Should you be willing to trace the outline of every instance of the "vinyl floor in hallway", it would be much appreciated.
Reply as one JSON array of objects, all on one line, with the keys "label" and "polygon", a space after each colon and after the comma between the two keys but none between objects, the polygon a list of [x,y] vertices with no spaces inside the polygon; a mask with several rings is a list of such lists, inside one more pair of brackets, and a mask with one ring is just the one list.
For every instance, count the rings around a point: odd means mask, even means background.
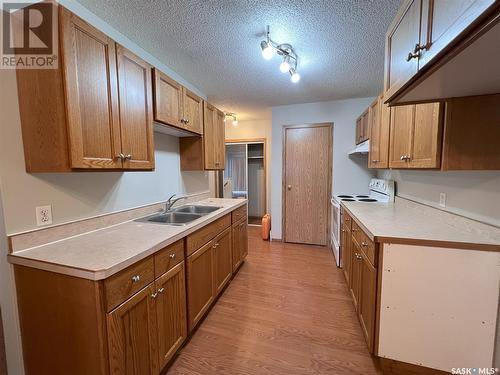
[{"label": "vinyl floor in hallway", "polygon": [[261,228],[249,227],[249,254],[246,261],[224,293],[169,369],[168,374],[266,375],[343,374],[381,374],[368,352],[342,272],[335,267],[333,254],[326,248],[301,245],[263,242],[259,237]]}]

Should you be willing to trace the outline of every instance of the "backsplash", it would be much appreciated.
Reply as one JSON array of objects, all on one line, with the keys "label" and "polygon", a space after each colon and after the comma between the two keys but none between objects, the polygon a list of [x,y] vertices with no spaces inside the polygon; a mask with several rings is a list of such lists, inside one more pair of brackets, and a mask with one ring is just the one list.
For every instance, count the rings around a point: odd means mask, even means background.
[{"label": "backsplash", "polygon": [[[456,171],[450,172],[415,170],[382,170],[377,173],[379,178],[392,179],[396,181],[396,195],[443,210],[486,223],[500,227],[500,173],[496,171]],[[440,193],[446,193],[446,207],[439,206]]]}]

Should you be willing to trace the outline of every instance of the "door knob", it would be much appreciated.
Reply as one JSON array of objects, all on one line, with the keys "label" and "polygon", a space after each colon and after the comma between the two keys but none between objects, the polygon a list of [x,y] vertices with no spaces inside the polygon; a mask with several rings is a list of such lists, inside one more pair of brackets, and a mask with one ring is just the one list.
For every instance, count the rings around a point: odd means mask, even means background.
[{"label": "door knob", "polygon": [[290,190],[292,189],[292,186],[291,185],[287,185],[287,189]]}]

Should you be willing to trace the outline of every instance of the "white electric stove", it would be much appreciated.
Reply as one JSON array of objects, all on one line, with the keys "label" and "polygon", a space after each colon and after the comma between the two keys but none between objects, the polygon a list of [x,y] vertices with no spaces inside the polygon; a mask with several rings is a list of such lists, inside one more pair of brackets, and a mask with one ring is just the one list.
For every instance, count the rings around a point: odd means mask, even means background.
[{"label": "white electric stove", "polygon": [[337,266],[341,268],[341,252],[340,241],[341,217],[340,202],[347,201],[365,202],[366,204],[375,203],[386,203],[394,201],[395,191],[395,186],[394,181],[381,179],[371,179],[369,184],[367,193],[350,193],[336,194],[331,199],[332,211],[331,226],[331,245],[335,258]]}]

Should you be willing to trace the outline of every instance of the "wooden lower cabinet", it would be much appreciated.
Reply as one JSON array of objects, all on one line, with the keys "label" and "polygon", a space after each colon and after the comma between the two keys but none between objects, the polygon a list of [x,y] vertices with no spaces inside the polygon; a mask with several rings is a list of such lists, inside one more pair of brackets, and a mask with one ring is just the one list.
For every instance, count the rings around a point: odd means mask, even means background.
[{"label": "wooden lower cabinet", "polygon": [[351,250],[352,242],[350,230],[349,230],[342,226],[341,233],[342,262],[343,270],[348,286],[350,287],[351,269],[352,261],[351,256],[352,258]]},{"label": "wooden lower cabinet", "polygon": [[129,375],[156,374],[158,371],[158,364],[156,350],[156,316],[155,303],[156,291],[153,283],[152,283],[107,315],[107,321],[110,373],[110,374],[123,375]]},{"label": "wooden lower cabinet", "polygon": [[212,303],[215,297],[214,268],[214,255],[213,242],[210,241],[187,258],[187,284],[188,306],[188,326],[190,333],[196,325],[201,319]]},{"label": "wooden lower cabinet", "polygon": [[357,312],[359,309],[360,281],[361,265],[359,261],[360,251],[359,245],[352,239],[351,266],[350,285],[350,289],[354,304]]},{"label": "wooden lower cabinet", "polygon": [[183,261],[157,279],[156,284],[157,289],[156,306],[157,328],[156,333],[158,346],[159,366],[160,369],[166,365],[184,342],[187,336],[186,296],[185,283],[185,262]]},{"label": "wooden lower cabinet", "polygon": [[231,237],[232,232],[231,228],[228,228],[215,238],[213,247],[214,251],[215,267],[215,271],[216,295],[220,294],[231,278],[232,274],[232,256],[231,252],[232,248]]},{"label": "wooden lower cabinet", "polygon": [[247,228],[248,226],[246,217],[235,223],[232,227],[232,264],[233,272],[235,272],[241,264],[242,264],[248,253],[248,237]]},{"label": "wooden lower cabinet", "polygon": [[373,353],[374,347],[376,296],[377,270],[370,262],[365,254],[361,252],[362,259],[356,259],[359,264],[359,285],[358,308],[358,314],[362,329],[370,352]]}]

